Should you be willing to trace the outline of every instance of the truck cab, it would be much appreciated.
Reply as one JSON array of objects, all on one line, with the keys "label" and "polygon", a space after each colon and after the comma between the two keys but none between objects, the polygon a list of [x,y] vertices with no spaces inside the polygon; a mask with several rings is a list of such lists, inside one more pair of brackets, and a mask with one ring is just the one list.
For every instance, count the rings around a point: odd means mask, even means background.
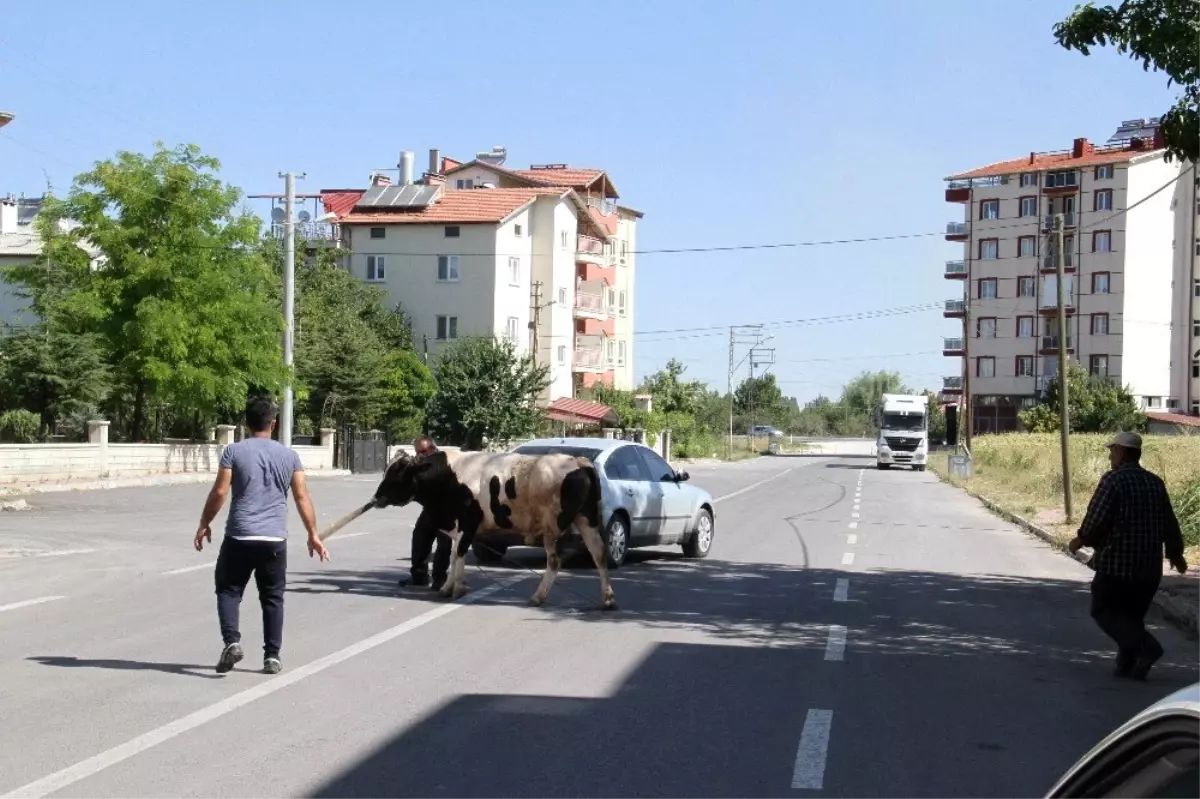
[{"label": "truck cab", "polygon": [[893,465],[909,465],[915,471],[925,471],[929,455],[928,426],[928,398],[924,395],[883,394],[875,412],[877,469],[888,469]]}]

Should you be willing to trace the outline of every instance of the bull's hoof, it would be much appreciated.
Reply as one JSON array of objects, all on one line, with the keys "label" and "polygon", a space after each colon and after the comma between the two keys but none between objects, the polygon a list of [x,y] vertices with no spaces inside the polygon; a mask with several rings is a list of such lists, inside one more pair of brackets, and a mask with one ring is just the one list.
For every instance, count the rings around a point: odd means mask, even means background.
[{"label": "bull's hoof", "polygon": [[469,589],[464,585],[452,591],[452,595],[454,599],[458,599],[462,597],[467,594]]},{"label": "bull's hoof", "polygon": [[533,607],[540,607],[545,603],[545,598],[540,598],[536,595],[529,598],[528,604]]},{"label": "bull's hoof", "polygon": [[450,597],[453,592],[453,585],[448,584],[440,589],[439,589],[438,593],[443,597]]},{"label": "bull's hoof", "polygon": [[605,611],[612,611],[618,609],[617,603],[614,597],[610,597],[602,602],[601,609]]}]

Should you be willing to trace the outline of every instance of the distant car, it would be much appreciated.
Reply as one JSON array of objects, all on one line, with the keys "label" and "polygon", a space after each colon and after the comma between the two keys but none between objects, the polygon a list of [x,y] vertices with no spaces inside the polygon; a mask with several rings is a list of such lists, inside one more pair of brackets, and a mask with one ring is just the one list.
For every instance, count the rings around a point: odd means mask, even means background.
[{"label": "distant car", "polygon": [[[715,530],[712,497],[708,491],[685,483],[690,479],[686,471],[677,472],[655,452],[645,445],[619,439],[581,438],[552,438],[529,441],[514,448],[513,453],[532,454],[562,453],[589,458],[600,473],[605,517],[602,521],[608,567],[617,569],[624,563],[630,549],[663,545],[680,545],[686,558],[706,558],[711,548]],[[471,548],[479,562],[498,562],[509,547],[525,545],[522,531],[488,533],[478,538]],[[583,551],[582,539],[573,531],[562,539],[564,549]]]},{"label": "distant car", "polygon": [[1107,736],[1068,770],[1049,791],[1047,798],[1120,796],[1125,797],[1200,797],[1200,682],[1173,693],[1144,709]]}]

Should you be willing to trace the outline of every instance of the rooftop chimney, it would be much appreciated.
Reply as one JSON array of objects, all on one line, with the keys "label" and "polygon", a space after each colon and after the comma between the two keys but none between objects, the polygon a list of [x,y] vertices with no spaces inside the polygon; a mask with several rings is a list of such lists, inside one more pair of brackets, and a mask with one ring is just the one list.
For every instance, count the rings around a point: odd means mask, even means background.
[{"label": "rooftop chimney", "polygon": [[388,186],[392,184],[392,182],[389,176],[376,172],[372,172],[370,178],[370,185],[375,186]]},{"label": "rooftop chimney", "polygon": [[1094,153],[1095,147],[1085,138],[1078,138],[1073,141],[1072,158],[1080,158]]}]

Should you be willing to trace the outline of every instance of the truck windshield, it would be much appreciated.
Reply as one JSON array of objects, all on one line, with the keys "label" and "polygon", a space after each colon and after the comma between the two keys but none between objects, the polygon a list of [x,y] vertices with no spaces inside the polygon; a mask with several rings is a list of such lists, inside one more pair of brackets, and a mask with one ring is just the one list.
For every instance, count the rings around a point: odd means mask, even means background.
[{"label": "truck windshield", "polygon": [[883,428],[889,430],[916,431],[920,431],[924,429],[924,416],[917,414],[892,414],[890,413],[883,416]]}]

